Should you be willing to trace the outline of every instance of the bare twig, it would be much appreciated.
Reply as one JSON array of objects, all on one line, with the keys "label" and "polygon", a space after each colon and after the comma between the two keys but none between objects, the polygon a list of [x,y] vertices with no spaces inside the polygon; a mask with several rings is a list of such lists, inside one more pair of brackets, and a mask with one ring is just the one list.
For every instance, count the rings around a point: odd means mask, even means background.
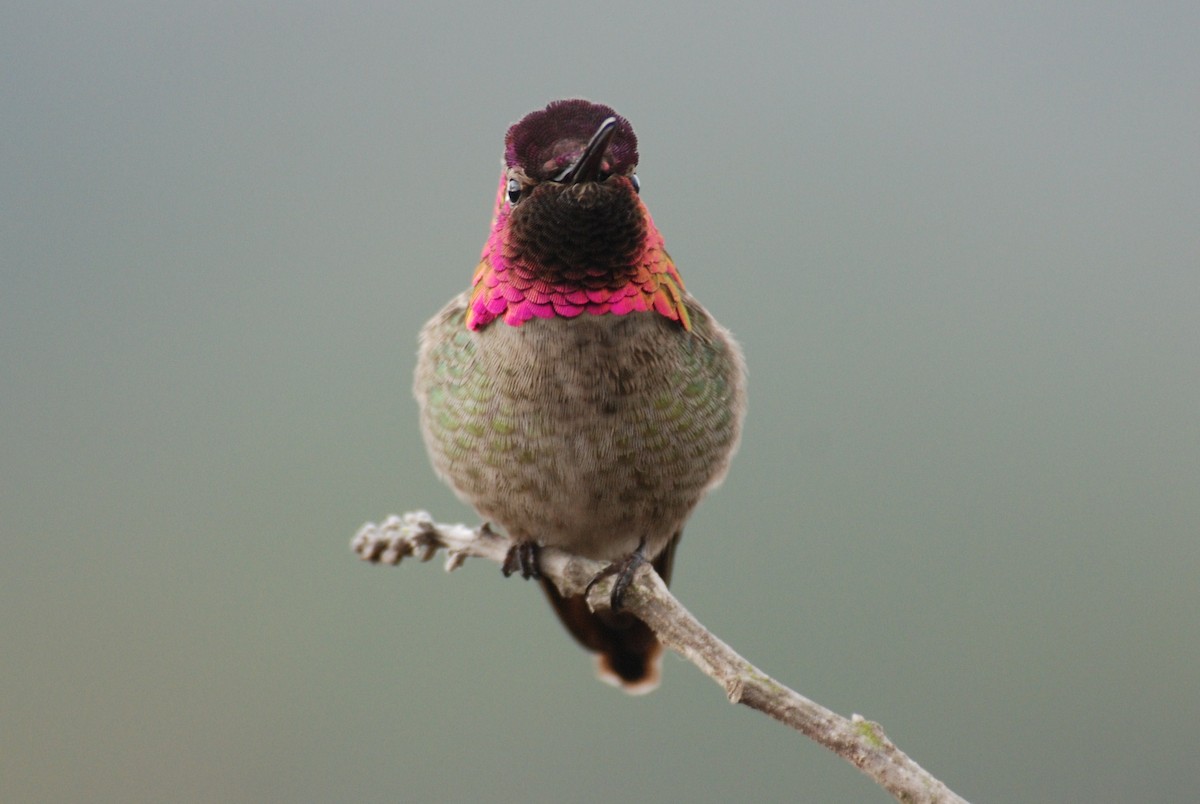
[{"label": "bare twig", "polygon": [[[624,608],[650,626],[664,645],[685,657],[723,687],[729,700],[762,712],[799,731],[849,761],[902,802],[961,802],[965,801],[901,751],[886,736],[879,725],[855,714],[849,720],[806,698],[763,673],[700,624],[669,591],[657,574],[646,564],[622,600]],[[419,511],[364,525],[352,540],[352,549],[368,562],[396,564],[409,555],[428,562],[440,548],[447,550],[446,571],[458,568],[469,557],[476,556],[502,563],[511,545],[510,539],[491,530],[486,524],[479,528],[435,523],[427,512]],[[567,595],[581,594],[604,564],[545,547],[539,555],[539,569]],[[587,601],[594,611],[609,606],[611,578],[594,585]]]}]

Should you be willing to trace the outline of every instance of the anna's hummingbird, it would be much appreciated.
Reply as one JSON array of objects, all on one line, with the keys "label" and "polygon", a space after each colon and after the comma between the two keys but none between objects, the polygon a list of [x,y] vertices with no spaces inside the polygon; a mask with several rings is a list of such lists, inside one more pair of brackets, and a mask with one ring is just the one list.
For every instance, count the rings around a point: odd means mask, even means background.
[{"label": "anna's hummingbird", "polygon": [[[685,520],[707,490],[721,482],[738,442],[745,408],[745,371],[741,351],[728,332],[688,293],[639,194],[637,139],[629,123],[609,107],[582,100],[561,100],[529,114],[509,129],[491,229],[469,290],[456,297],[422,328],[415,384],[423,435],[436,472],[485,518],[502,525],[516,544],[504,569],[536,576],[537,547],[549,546],[613,564],[628,577],[641,559],[650,560],[666,582]],[[599,677],[636,694],[658,686],[661,647],[646,624],[621,611],[591,612],[583,597],[565,597],[545,578],[543,588],[563,623],[584,647],[598,654]]]}]

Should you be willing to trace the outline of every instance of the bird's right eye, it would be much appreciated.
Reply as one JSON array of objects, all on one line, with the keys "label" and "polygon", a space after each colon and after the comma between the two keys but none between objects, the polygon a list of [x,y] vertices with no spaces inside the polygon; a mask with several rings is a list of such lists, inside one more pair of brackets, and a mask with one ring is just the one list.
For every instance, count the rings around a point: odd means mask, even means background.
[{"label": "bird's right eye", "polygon": [[510,178],[507,183],[506,192],[510,204],[516,204],[520,198],[522,189],[519,181],[514,178]]}]

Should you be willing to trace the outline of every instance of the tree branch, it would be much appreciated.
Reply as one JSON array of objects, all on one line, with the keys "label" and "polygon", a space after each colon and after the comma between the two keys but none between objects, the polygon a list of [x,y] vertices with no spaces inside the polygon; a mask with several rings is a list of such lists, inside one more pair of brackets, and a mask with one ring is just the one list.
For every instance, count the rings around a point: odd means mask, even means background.
[{"label": "tree branch", "polygon": [[[850,762],[899,800],[906,802],[965,802],[900,750],[886,736],[880,726],[854,713],[849,720],[806,698],[763,673],[699,623],[670,592],[650,566],[643,565],[623,600],[623,608],[648,624],[663,644],[686,658],[723,687],[729,700],[756,709],[801,732]],[[479,528],[435,523],[427,512],[420,511],[387,518],[382,524],[366,523],[351,541],[352,549],[366,561],[395,565],[409,555],[428,562],[441,548],[447,551],[446,571],[457,569],[469,557],[482,557],[502,564],[512,542],[484,525]],[[551,548],[541,549],[538,567],[566,595],[583,594],[589,582],[605,565]],[[592,587],[587,600],[593,610],[608,608],[612,579],[606,579]]]}]

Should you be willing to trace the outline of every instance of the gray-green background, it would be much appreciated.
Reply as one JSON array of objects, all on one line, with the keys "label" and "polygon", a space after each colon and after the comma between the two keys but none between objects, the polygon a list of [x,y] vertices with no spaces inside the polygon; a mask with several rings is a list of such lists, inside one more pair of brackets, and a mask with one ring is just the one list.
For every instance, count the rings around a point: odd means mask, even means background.
[{"label": "gray-green background", "polygon": [[1200,14],[1194,4],[874,4],[698,6],[611,2],[586,5],[8,3],[0,13],[0,797],[3,801],[887,801],[887,796],[840,759],[760,716],[725,703],[718,688],[680,659],[668,656],[661,690],[633,700],[593,681],[591,663],[560,630],[536,589],[480,563],[447,577],[437,565],[376,568],[358,562],[347,543],[362,521],[423,506],[445,521],[476,521],[427,468],[409,389],[418,326],[469,281],[488,223],[506,126],[553,98],[580,95],[610,103],[631,119],[641,140],[643,193],[691,290],[742,340],[751,368],[751,411],[730,479],[694,515],[678,558],[675,590],[702,620],[763,668],[835,710],[878,719],[901,747],[963,795],[978,801],[1185,801],[1197,795],[1195,731],[1200,709]]}]

